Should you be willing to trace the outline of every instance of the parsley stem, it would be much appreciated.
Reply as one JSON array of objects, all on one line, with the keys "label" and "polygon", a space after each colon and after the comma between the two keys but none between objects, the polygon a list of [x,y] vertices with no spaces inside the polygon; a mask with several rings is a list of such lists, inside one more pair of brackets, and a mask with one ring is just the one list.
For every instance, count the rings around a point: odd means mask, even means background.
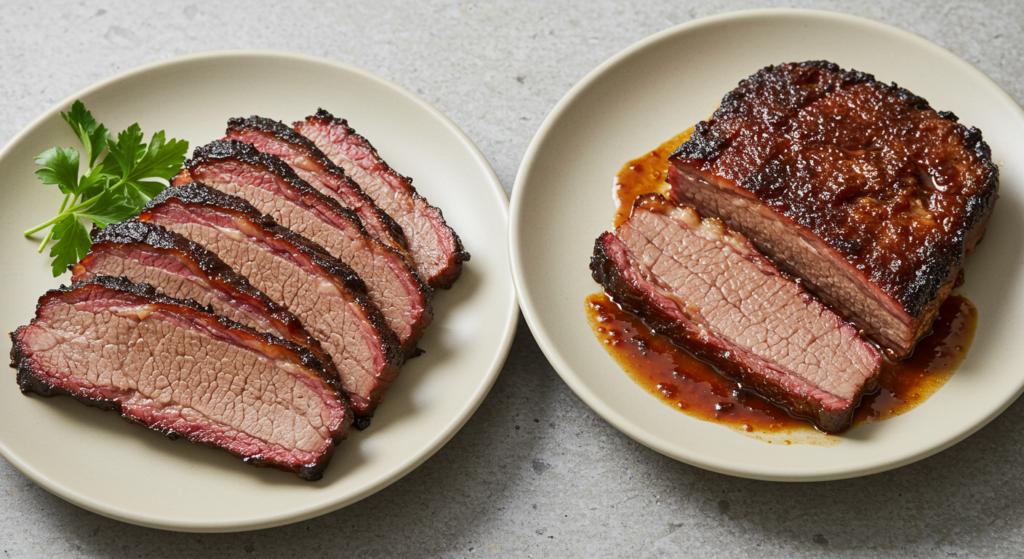
[{"label": "parsley stem", "polygon": [[89,207],[95,203],[103,194],[103,192],[87,200],[73,206],[65,211],[62,210],[57,216],[44,223],[24,232],[26,237],[47,227],[56,223],[64,218],[68,215]]},{"label": "parsley stem", "polygon": [[[53,233],[52,227],[40,245],[37,252],[41,253],[52,237]],[[69,201],[71,197],[71,193],[66,194],[58,212],[59,214],[63,212]]]},{"label": "parsley stem", "polygon": [[62,219],[66,216],[66,212],[61,212],[55,217],[33,228],[28,230],[23,233],[25,237],[27,237],[41,230],[54,224]]}]

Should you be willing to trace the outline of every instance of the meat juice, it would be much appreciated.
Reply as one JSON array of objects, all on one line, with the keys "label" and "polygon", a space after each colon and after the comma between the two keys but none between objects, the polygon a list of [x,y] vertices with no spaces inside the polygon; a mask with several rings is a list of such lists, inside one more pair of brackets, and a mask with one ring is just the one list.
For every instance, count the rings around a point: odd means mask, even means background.
[{"label": "meat juice", "polygon": [[[784,410],[721,375],[712,367],[657,334],[638,319],[621,310],[604,292],[589,296],[586,301],[587,317],[595,335],[605,349],[636,383],[663,402],[695,418],[718,423],[765,442],[779,444],[808,443],[826,445],[839,444],[841,437],[818,432],[809,421],[792,417]],[[973,339],[977,318],[976,308],[963,296],[951,295],[942,305],[931,334],[920,341],[910,356],[899,362],[885,360],[879,378],[879,389],[864,397],[856,411],[853,425],[878,422],[906,413],[926,400],[948,381],[966,356]],[[667,193],[668,156],[693,133],[691,127],[643,156],[627,163],[616,177],[614,193],[617,207],[614,219],[616,227],[628,218],[635,198],[644,193]]]}]

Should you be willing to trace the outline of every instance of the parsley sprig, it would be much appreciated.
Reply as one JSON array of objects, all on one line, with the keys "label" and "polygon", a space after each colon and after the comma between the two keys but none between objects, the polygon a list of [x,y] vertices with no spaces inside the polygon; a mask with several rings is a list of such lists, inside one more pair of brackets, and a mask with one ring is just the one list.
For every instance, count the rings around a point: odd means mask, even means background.
[{"label": "parsley sprig", "polygon": [[[57,186],[65,196],[56,217],[24,232],[26,237],[47,228],[51,228],[39,247],[40,254],[52,238],[55,242],[50,251],[53,274],[56,278],[86,255],[91,245],[91,238],[82,219],[88,220],[100,228],[137,216],[151,199],[161,192],[183,163],[188,147],[188,142],[174,139],[166,140],[164,131],[156,132],[147,146],[137,122],[118,134],[116,141],[112,140],[107,129],[97,122],[81,101],[75,101],[70,111],[60,113],[82,143],[84,155],[74,148],[53,147],[36,157],[35,163],[43,167],[35,173],[43,184]],[[84,173],[79,173],[83,161],[86,168]],[[107,155],[97,164],[104,150]]]}]

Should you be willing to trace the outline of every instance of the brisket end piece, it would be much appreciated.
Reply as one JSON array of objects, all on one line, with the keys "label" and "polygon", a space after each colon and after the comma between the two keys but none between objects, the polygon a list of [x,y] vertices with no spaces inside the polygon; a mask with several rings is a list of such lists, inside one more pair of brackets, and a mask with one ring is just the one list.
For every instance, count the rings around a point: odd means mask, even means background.
[{"label": "brisket end piece", "polygon": [[917,341],[930,331],[931,324],[961,271],[964,259],[982,236],[997,196],[998,172],[979,130],[961,125],[953,114],[933,110],[925,100],[897,86],[878,82],[869,74],[843,70],[829,62],[807,62],[767,67],[740,83],[723,101],[710,120],[698,124],[691,138],[670,157],[671,199],[694,206],[704,215],[717,217],[746,236],[786,272],[801,277],[809,289],[898,358],[908,355]]},{"label": "brisket end piece", "polygon": [[164,226],[205,247],[238,272],[274,301],[296,315],[332,357],[357,417],[368,418],[380,401],[387,386],[395,379],[404,360],[397,337],[386,324],[383,316],[366,294],[362,280],[344,263],[329,255],[322,247],[278,224],[241,199],[196,183],[168,188],[150,202],[140,215],[138,220]]},{"label": "brisket end piece", "polygon": [[363,280],[370,299],[382,312],[389,327],[395,330],[406,356],[417,355],[416,343],[433,317],[430,305],[431,291],[408,265],[401,254],[370,237],[356,214],[314,188],[300,177],[278,156],[259,152],[253,145],[235,140],[223,140],[196,148],[192,158],[183,165],[191,179],[227,194],[240,197],[284,226],[324,247],[330,254],[348,264]]},{"label": "brisket end piece", "polygon": [[323,362],[330,377],[337,378],[338,374],[331,357],[323,349],[319,341],[308,332],[297,317],[272,301],[210,251],[174,232],[154,224],[132,220],[93,230],[93,244],[89,252],[72,270],[72,282],[82,282],[101,276],[125,277],[132,282],[151,284],[159,293],[178,299],[191,299],[210,307],[215,313],[245,325],[290,341],[308,349]]},{"label": "brisket end piece", "polygon": [[295,130],[309,139],[336,164],[342,168],[381,208],[395,219],[402,228],[418,272],[432,288],[450,288],[461,272],[463,262],[469,260],[470,254],[465,251],[458,236],[445,222],[440,209],[430,205],[414,188],[410,179],[395,172],[380,156],[370,142],[350,128],[345,120],[336,118],[321,108],[315,115],[294,124]]},{"label": "brisket end piece", "polygon": [[874,347],[859,337],[858,332],[783,274],[740,235],[728,229],[718,219],[702,219],[693,208],[676,206],[652,193],[638,199],[629,218],[613,233],[607,232],[597,239],[591,265],[593,276],[622,309],[638,317],[673,342],[718,367],[723,374],[793,414],[811,420],[821,431],[833,433],[848,429],[861,396],[875,389],[882,356]]},{"label": "brisket end piece", "polygon": [[123,417],[174,438],[181,437],[225,450],[257,466],[267,466],[293,472],[306,480],[319,480],[332,455],[335,443],[343,439],[352,420],[344,398],[324,375],[321,362],[306,349],[215,315],[197,304],[159,295],[151,286],[132,283],[123,278],[101,277],[48,292],[40,298],[34,320],[13,333],[11,357],[22,391],[43,396],[69,395],[88,405],[118,411]]}]

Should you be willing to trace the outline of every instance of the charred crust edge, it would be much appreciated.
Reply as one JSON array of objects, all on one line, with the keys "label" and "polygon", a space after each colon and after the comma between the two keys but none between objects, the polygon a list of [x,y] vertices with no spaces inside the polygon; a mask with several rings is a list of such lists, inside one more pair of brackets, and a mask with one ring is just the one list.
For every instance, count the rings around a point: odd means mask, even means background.
[{"label": "charred crust edge", "polygon": [[[369,234],[359,216],[351,209],[343,206],[336,200],[319,191],[297,175],[285,161],[277,156],[260,152],[251,144],[238,140],[229,139],[216,141],[195,149],[192,160],[187,161],[183,167],[191,173],[194,168],[214,161],[235,159],[245,164],[261,167],[282,179],[302,197],[312,198],[324,209],[351,223],[367,240],[406,262],[405,256],[395,249],[377,240]],[[257,116],[252,116],[246,119],[233,118],[228,121],[228,132],[252,129],[274,136],[302,151],[309,157],[316,159],[326,173],[330,173],[340,180],[346,181],[370,204],[374,204],[345,173],[341,168],[333,164],[311,141],[280,122]],[[429,310],[432,296],[431,290],[411,265],[407,267],[415,280]],[[386,219],[385,226],[394,233],[401,246],[405,245],[404,233],[396,222],[378,208],[378,212]]]},{"label": "charred crust edge", "polygon": [[[413,193],[414,199],[421,199],[428,203],[425,197],[417,193],[411,179],[397,172],[384,161],[371,143],[347,124],[347,120],[338,118],[322,108],[318,108],[314,116],[307,117],[306,121],[319,121],[329,123],[343,127],[352,138],[372,155],[375,160],[389,173],[406,184]],[[462,263],[471,259],[470,253],[466,251],[459,236],[446,222],[440,209],[435,206],[429,206],[437,210],[439,223],[450,232],[454,243],[453,262],[449,269],[430,286],[436,288],[448,289],[461,273]]]},{"label": "charred crust edge", "polygon": [[310,140],[282,122],[254,115],[247,118],[231,118],[228,122],[227,133],[255,130],[272,136],[288,144],[294,149],[300,150],[308,157],[314,159],[324,172],[343,183],[363,201],[364,205],[372,209],[377,218],[391,236],[394,243],[405,249],[408,245],[403,229],[391,216],[379,208],[376,204],[344,170],[335,164]]},{"label": "charred crust edge", "polygon": [[731,141],[719,135],[717,130],[710,127],[710,120],[735,111],[737,102],[746,93],[738,91],[743,84],[765,81],[772,70],[783,67],[814,68],[837,75],[842,85],[867,84],[893,94],[909,106],[922,111],[932,111],[940,118],[955,124],[955,132],[962,138],[965,148],[973,151],[990,173],[983,187],[979,187],[979,193],[967,200],[964,216],[964,230],[959,231],[951,245],[957,247],[956,254],[944,253],[928,260],[928,268],[940,272],[928,274],[919,273],[900,293],[888,295],[898,302],[911,317],[918,318],[948,282],[954,279],[953,271],[963,264],[968,240],[965,235],[988,216],[998,196],[999,168],[992,162],[990,146],[984,141],[981,131],[974,127],[969,128],[959,123],[959,118],[951,111],[935,111],[925,99],[893,83],[889,84],[876,80],[875,75],[855,70],[844,70],[835,63],[819,60],[766,66],[751,76],[740,81],[739,86],[728,92],[710,119],[698,123],[689,139],[674,150],[669,159],[713,160],[720,156],[723,148]]}]

